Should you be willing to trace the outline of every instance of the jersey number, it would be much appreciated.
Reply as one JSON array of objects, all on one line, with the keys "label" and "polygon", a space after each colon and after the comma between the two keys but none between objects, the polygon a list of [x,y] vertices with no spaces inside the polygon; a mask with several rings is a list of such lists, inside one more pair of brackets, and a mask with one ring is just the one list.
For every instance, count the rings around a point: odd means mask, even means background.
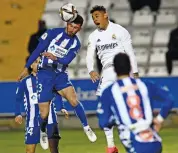
[{"label": "jersey number", "polygon": [[42,84],[38,84],[38,92],[40,93],[42,90]]},{"label": "jersey number", "polygon": [[27,131],[28,134],[30,134],[30,136],[33,135],[33,128],[28,128]]},{"label": "jersey number", "polygon": [[137,120],[142,118],[143,116],[142,110],[140,104],[140,97],[138,95],[134,95],[132,96],[128,96],[127,99],[127,104],[129,108],[130,108],[129,113],[132,119]]}]

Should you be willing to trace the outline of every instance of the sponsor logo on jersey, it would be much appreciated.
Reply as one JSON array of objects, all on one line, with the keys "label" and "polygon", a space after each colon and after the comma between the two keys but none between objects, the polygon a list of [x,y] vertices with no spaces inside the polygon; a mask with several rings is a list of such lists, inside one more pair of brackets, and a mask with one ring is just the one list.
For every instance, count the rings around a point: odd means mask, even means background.
[{"label": "sponsor logo on jersey", "polygon": [[45,40],[47,38],[48,34],[46,33],[44,33],[41,37],[41,39]]},{"label": "sponsor logo on jersey", "polygon": [[35,100],[37,98],[36,95],[32,95],[31,98],[33,100]]},{"label": "sponsor logo on jersey", "polygon": [[118,45],[117,41],[116,43],[112,43],[108,44],[100,45],[97,46],[97,50],[99,51],[103,50],[101,51],[108,49],[113,49],[118,46]]}]

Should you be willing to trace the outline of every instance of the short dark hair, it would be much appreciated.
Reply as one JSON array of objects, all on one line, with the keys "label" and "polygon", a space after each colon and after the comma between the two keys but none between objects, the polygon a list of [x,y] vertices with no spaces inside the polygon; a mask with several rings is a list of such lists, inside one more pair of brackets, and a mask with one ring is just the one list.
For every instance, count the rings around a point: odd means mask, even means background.
[{"label": "short dark hair", "polygon": [[79,24],[82,26],[84,21],[83,17],[82,16],[78,14],[76,18],[72,23]]},{"label": "short dark hair", "polygon": [[106,13],[106,8],[103,6],[96,5],[93,7],[92,8],[90,11],[90,14],[94,13],[96,11],[104,11],[102,12]]},{"label": "short dark hair", "polygon": [[124,53],[121,53],[117,54],[114,58],[114,66],[115,72],[116,72],[118,76],[123,75],[129,75],[130,71],[131,71],[131,67],[130,60],[128,55]]}]

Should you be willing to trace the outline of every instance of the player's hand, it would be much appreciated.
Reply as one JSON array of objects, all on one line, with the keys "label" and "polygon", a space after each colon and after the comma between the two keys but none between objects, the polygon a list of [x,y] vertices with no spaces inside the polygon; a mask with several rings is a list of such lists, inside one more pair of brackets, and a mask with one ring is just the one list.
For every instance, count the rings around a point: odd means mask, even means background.
[{"label": "player's hand", "polygon": [[69,114],[67,110],[65,109],[61,109],[61,112],[64,113],[66,119],[70,118],[69,117]]},{"label": "player's hand", "polygon": [[94,71],[92,71],[88,74],[90,74],[91,79],[93,83],[100,79],[100,77],[98,73]]},{"label": "player's hand", "polygon": [[57,57],[53,55],[54,54],[47,52],[43,52],[45,53],[41,54],[49,59],[54,60],[52,61],[57,60]]},{"label": "player's hand", "polygon": [[23,124],[22,123],[23,120],[21,115],[19,115],[15,117],[15,122],[19,124]]},{"label": "player's hand", "polygon": [[162,127],[162,123],[160,121],[159,122],[157,118],[154,118],[153,121],[153,126],[156,132],[159,132],[160,131]]},{"label": "player's hand", "polygon": [[26,77],[29,73],[28,72],[28,68],[24,68],[24,69],[19,76],[17,80],[19,81]]}]

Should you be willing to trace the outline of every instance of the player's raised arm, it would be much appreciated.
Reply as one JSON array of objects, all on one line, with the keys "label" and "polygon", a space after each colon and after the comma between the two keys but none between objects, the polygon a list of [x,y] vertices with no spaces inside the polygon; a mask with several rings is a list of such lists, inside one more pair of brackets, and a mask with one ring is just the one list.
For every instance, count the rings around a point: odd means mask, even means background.
[{"label": "player's raised arm", "polygon": [[131,37],[129,33],[125,28],[121,34],[121,42],[124,48],[124,50],[129,57],[131,62],[132,72],[134,76],[135,77],[137,77],[135,78],[139,77],[137,63],[133,48],[132,43]]},{"label": "player's raised arm", "polygon": [[33,52],[32,54],[29,58],[26,64],[24,69],[18,78],[18,82],[19,81],[28,75],[28,69],[33,62],[40,56],[40,52],[41,54],[46,48],[49,44],[50,43],[50,39],[51,31],[53,30],[49,30],[43,34],[40,39],[40,41],[37,47]]},{"label": "player's raised arm", "polygon": [[169,91],[168,89],[164,89],[163,87],[157,85],[152,82],[145,82],[150,94],[151,102],[153,103],[156,99],[156,101],[160,101],[162,102],[161,109],[158,115],[154,118],[153,123],[154,121],[154,127],[157,132],[159,132],[162,126],[162,124],[165,119],[168,115],[170,110],[172,109],[174,101],[174,99],[172,95]]},{"label": "player's raised arm", "polygon": [[152,82],[146,82],[147,87],[148,87],[151,99],[155,100],[156,99],[157,101],[161,101],[162,102],[162,106],[160,111],[160,115],[161,117],[159,118],[162,118],[162,122],[168,115],[168,114],[172,107],[174,102],[174,99],[172,95],[169,91],[168,89],[164,89],[163,87],[157,85]]},{"label": "player's raised arm", "polygon": [[94,70],[94,59],[96,48],[95,40],[92,35],[91,33],[88,39],[87,54],[86,59],[86,63],[88,71],[93,82],[96,82],[100,78],[98,73]]}]

